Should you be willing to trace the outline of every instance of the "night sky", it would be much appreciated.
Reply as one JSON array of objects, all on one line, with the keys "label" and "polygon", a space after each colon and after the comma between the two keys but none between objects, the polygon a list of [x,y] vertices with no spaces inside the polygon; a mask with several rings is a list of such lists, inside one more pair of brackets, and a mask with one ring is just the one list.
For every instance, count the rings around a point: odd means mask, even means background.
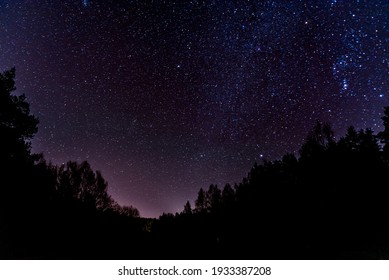
[{"label": "night sky", "polygon": [[227,183],[240,182],[256,161],[278,159],[287,152],[297,153],[307,134],[317,120],[331,123],[339,138],[349,125],[380,131],[383,107],[389,105],[389,41],[389,2],[384,0],[354,1],[222,1],[92,0],[88,1],[0,0],[0,71],[16,66],[18,94],[26,93],[32,111],[40,120],[39,131],[33,141],[33,152],[44,152],[46,159],[58,164],[71,160],[88,160],[94,169],[101,170],[109,185],[109,194],[122,205],[130,204],[139,209],[142,216],[155,217],[165,212],[181,211],[186,200],[193,202],[200,187],[207,188],[213,182],[222,187]]}]

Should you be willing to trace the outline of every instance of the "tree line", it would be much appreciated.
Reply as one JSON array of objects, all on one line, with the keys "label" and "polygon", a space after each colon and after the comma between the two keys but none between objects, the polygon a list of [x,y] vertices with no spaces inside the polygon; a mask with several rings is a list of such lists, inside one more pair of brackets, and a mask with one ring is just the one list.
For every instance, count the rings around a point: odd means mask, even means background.
[{"label": "tree line", "polygon": [[[38,130],[38,119],[30,113],[30,108],[25,95],[16,96],[12,93],[16,90],[15,83],[15,68],[0,74],[0,228],[0,257],[7,258],[54,258],[72,256],[92,256],[87,251],[80,253],[79,247],[89,247],[88,251],[95,252],[94,243],[97,239],[110,236],[108,230],[101,227],[112,227],[110,220],[123,219],[130,225],[129,218],[139,217],[139,212],[134,206],[120,206],[108,193],[108,184],[99,171],[94,171],[87,161],[81,162],[70,161],[65,164],[58,166],[47,162],[41,154],[32,154],[31,149],[31,140]],[[81,236],[72,238],[72,234]],[[81,235],[90,234],[89,238]]]},{"label": "tree line", "polygon": [[[384,131],[375,134],[371,129],[356,130],[352,125],[348,129],[346,135],[337,140],[330,125],[318,121],[307,137],[299,152],[298,158],[293,154],[286,154],[282,159],[255,164],[248,174],[240,183],[233,186],[226,184],[222,190],[217,185],[211,184],[207,190],[200,188],[193,210],[188,200],[184,207],[184,211],[175,215],[163,215],[161,220],[169,220],[169,227],[174,226],[178,232],[185,228],[188,239],[200,241],[194,247],[214,246],[210,255],[216,257],[232,257],[239,255],[256,258],[293,259],[350,259],[389,258],[389,213],[388,209],[389,185],[389,108],[385,106],[383,120]],[[193,232],[202,238],[194,238]],[[181,240],[178,235],[172,239]],[[163,230],[169,231],[167,226]]]}]

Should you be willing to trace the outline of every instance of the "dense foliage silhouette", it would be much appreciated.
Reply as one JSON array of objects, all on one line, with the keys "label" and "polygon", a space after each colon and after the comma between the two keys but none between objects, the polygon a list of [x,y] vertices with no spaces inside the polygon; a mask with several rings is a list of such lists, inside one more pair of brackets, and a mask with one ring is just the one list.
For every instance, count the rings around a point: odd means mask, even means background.
[{"label": "dense foliage silhouette", "polygon": [[[0,74],[0,210],[0,258],[103,258],[108,252],[115,251],[116,236],[120,233],[123,237],[120,241],[130,245],[136,239],[141,239],[142,226],[131,218],[139,216],[139,211],[131,206],[119,206],[107,193],[108,184],[104,179],[99,171],[93,171],[88,162],[79,163],[70,161],[66,164],[61,166],[56,166],[46,162],[43,155],[31,154],[31,140],[38,129],[38,119],[30,114],[29,105],[24,95],[16,96],[12,94],[15,90],[15,68]],[[116,228],[118,232],[112,232],[111,228]]]},{"label": "dense foliage silhouette", "polygon": [[[187,242],[200,241],[195,247],[206,243],[208,248],[213,248],[210,252],[210,257],[223,258],[305,259],[319,259],[388,258],[389,240],[389,216],[387,211],[389,190],[387,183],[389,168],[385,152],[389,144],[386,139],[388,128],[377,136],[369,129],[356,131],[354,127],[348,128],[347,135],[336,141],[330,125],[317,122],[301,148],[299,159],[291,154],[283,156],[282,160],[266,161],[260,165],[255,164],[245,179],[233,188],[227,184],[220,195],[217,186],[211,185],[207,191],[200,189],[191,223],[187,223],[187,218],[176,218],[175,228],[187,228],[188,233],[196,233],[188,237]],[[388,120],[389,110],[386,106],[384,120]],[[380,139],[384,146],[378,144]]]},{"label": "dense foliage silhouette", "polygon": [[[389,169],[387,152],[389,145],[388,137],[389,133],[389,107],[385,107],[383,119],[385,130],[376,136],[371,129],[357,131],[351,125],[346,134],[337,141],[329,124],[317,122],[301,148],[299,158],[292,154],[285,155],[282,160],[264,161],[261,165],[256,164],[241,183],[232,188],[228,183],[221,193],[217,186],[211,184],[208,190],[200,188],[193,213],[189,216],[186,205],[182,213],[175,216],[165,215],[155,223],[154,233],[175,244],[176,252],[181,257],[192,258],[197,256],[211,258],[300,259],[376,259],[389,257],[389,214],[387,210],[389,190],[387,183]],[[163,250],[168,250],[168,246],[163,246]],[[183,245],[187,251],[181,249]]]},{"label": "dense foliage silhouette", "polygon": [[120,206],[108,194],[108,184],[99,171],[94,171],[87,161],[79,163],[72,161],[60,166],[47,163],[43,156],[31,153],[31,139],[37,131],[38,119],[30,114],[29,105],[24,95],[17,97],[12,94],[15,89],[15,68],[0,74],[0,258],[7,259],[229,259],[377,259],[389,257],[389,216],[388,205],[389,189],[387,185],[389,170],[389,107],[385,107],[383,119],[384,131],[375,135],[371,129],[357,130],[351,126],[344,137],[336,140],[329,124],[317,122],[302,146],[298,157],[289,153],[279,160],[256,163],[242,182],[233,186],[226,184],[222,189],[212,183],[207,189],[200,188],[193,209],[189,201],[185,203],[183,211],[175,214],[163,213],[158,220],[141,218],[138,210],[131,206]]}]

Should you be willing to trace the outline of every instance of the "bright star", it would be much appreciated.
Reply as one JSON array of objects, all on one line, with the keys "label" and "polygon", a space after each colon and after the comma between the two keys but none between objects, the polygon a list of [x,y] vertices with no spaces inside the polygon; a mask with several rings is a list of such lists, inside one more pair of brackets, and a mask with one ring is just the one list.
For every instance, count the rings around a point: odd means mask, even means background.
[{"label": "bright star", "polygon": [[343,81],[342,88],[343,90],[347,90],[349,85],[346,78],[344,78]]}]

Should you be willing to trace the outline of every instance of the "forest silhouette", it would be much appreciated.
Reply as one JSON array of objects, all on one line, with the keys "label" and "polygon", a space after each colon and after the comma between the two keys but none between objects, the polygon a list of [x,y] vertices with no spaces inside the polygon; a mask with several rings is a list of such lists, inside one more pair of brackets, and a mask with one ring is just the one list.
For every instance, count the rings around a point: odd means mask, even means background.
[{"label": "forest silhouette", "polygon": [[269,161],[254,165],[242,182],[233,186],[228,184],[221,188],[213,183],[206,189],[200,188],[193,209],[189,201],[185,202],[182,213],[164,213],[157,219],[141,218],[138,209],[131,206],[120,206],[108,193],[108,184],[99,171],[94,171],[88,162],[79,162],[72,161],[60,166],[48,163],[41,154],[31,153],[31,140],[38,130],[38,119],[30,113],[29,105],[24,95],[15,96],[15,68],[0,74],[0,258],[5,259],[385,259],[389,258],[389,215],[388,206],[389,188],[387,184],[389,171],[389,107],[384,107],[383,125],[385,130],[375,135],[371,129],[356,130],[352,125],[345,136],[337,140],[329,124],[318,122],[309,133],[297,156],[288,153],[281,160]]}]

